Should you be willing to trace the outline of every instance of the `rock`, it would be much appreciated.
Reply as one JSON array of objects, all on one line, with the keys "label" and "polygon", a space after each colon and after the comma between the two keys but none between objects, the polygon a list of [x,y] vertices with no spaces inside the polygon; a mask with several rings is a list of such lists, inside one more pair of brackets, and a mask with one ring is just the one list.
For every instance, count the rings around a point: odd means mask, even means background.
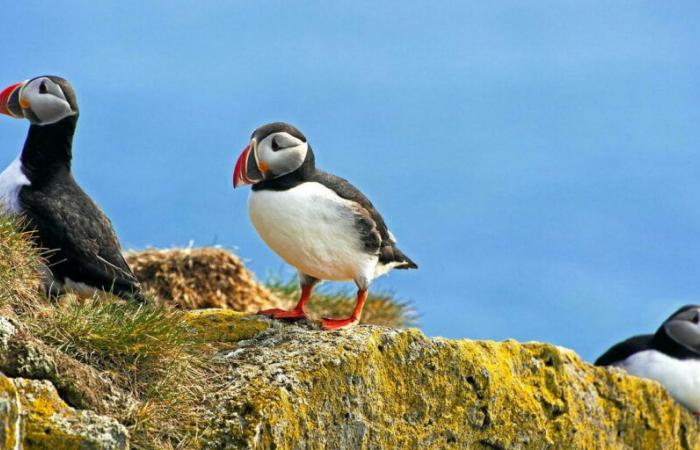
[{"label": "rock", "polygon": [[251,338],[270,327],[270,324],[260,320],[256,320],[251,316],[247,314],[235,311],[222,309],[208,309],[188,312],[185,317],[187,321],[198,334],[202,338],[207,342],[218,343],[224,343],[237,342]]},{"label": "rock", "polygon": [[[218,356],[229,368],[224,384],[228,386],[207,400],[214,404],[209,416],[214,429],[205,438],[204,448],[283,448],[300,449],[333,448],[490,448],[494,449],[621,448],[700,448],[700,429],[694,417],[671,399],[659,384],[587,364],[571,351],[548,344],[432,339],[415,330],[395,330],[371,325],[340,332],[323,332],[313,323],[286,324],[257,317],[228,316],[230,331],[239,326],[251,331],[251,321],[263,324],[257,334],[230,335],[229,343],[244,338]],[[206,314],[207,320],[217,313]]]},{"label": "rock", "polygon": [[30,380],[19,378],[11,379],[0,373],[0,418],[2,422],[0,429],[0,442],[3,449],[35,449],[56,450],[69,449],[94,450],[103,449],[107,450],[128,448],[128,435],[126,429],[114,419],[98,415],[90,411],[78,411],[68,406],[61,400],[52,384],[48,381]]},{"label": "rock", "polygon": [[12,381],[0,372],[0,448],[5,449],[14,449],[18,447],[18,440],[20,436],[20,424],[19,420],[20,416],[20,402],[18,393]]},{"label": "rock", "polygon": [[262,309],[287,306],[289,302],[276,296],[259,283],[238,257],[227,251],[216,247],[169,249],[149,249],[138,252],[130,252],[126,254],[126,259],[137,278],[141,281],[147,292],[165,301],[171,302],[186,309],[211,308],[228,308],[244,312],[256,312]]},{"label": "rock", "polygon": [[124,408],[133,403],[133,399],[126,393],[118,391],[114,382],[110,379],[109,375],[76,360],[64,353],[47,345],[30,334],[18,320],[11,317],[11,313],[6,311],[0,317],[0,371],[9,376],[50,380],[70,406],[93,410],[102,414],[117,408]]}]

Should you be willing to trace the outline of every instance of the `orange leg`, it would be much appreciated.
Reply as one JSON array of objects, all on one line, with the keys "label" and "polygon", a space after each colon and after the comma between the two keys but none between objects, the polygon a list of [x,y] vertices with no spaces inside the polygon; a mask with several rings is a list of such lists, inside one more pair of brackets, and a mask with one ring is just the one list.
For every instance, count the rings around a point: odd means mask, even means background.
[{"label": "orange leg", "polygon": [[352,326],[358,323],[362,312],[363,307],[367,298],[367,290],[358,290],[356,305],[351,316],[347,318],[343,319],[323,318],[321,325],[322,329],[327,330],[335,330]]},{"label": "orange leg", "polygon": [[305,306],[311,294],[314,285],[309,285],[307,286],[303,286],[301,290],[301,297],[294,309],[288,311],[277,308],[270,309],[259,311],[258,314],[266,315],[278,319],[287,319],[291,320],[302,319],[308,319],[305,310]]}]

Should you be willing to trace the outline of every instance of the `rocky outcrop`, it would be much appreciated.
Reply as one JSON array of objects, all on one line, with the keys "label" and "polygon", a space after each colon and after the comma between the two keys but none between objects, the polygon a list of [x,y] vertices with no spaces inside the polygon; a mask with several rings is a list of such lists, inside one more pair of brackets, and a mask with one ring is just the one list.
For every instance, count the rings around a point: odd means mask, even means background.
[{"label": "rocky outcrop", "polygon": [[[675,403],[657,383],[628,376],[621,371],[592,367],[569,350],[542,343],[495,342],[428,338],[416,330],[397,330],[365,325],[345,332],[323,332],[311,323],[287,324],[256,318],[228,316],[229,343],[241,338],[234,347],[220,352],[219,357],[229,368],[224,390],[217,392],[209,418],[216,428],[206,439],[204,448],[291,448],[298,449],[337,448],[482,448],[486,449],[627,448],[690,449],[700,447],[700,428],[692,415]],[[210,321],[216,312],[200,316]],[[237,328],[249,330],[237,335]]]},{"label": "rocky outcrop", "polygon": [[[695,418],[672,400],[657,383],[629,376],[618,370],[598,368],[585,363],[574,352],[548,344],[455,340],[427,337],[417,330],[399,330],[375,326],[361,326],[341,332],[322,332],[314,322],[283,323],[227,310],[216,309],[188,312],[185,319],[198,339],[211,343],[218,366],[219,387],[201,401],[208,406],[203,420],[208,426],[196,440],[196,448],[293,449],[340,448],[411,448],[556,449],[561,448],[612,449],[691,449],[700,447],[700,428]],[[55,382],[0,376],[0,440],[5,448],[127,448],[127,432],[116,421],[87,410],[77,410],[64,403],[54,388]],[[4,340],[17,339],[16,324],[0,322],[5,329]]]},{"label": "rocky outcrop", "polygon": [[128,448],[128,435],[126,429],[114,419],[98,415],[90,411],[79,411],[68,406],[58,395],[53,385],[47,381],[31,380],[20,378],[11,379],[0,373],[0,418],[2,422],[0,429],[0,449],[29,449],[52,450],[74,449],[91,450],[115,450]]},{"label": "rocky outcrop", "polygon": [[[12,223],[0,221],[0,449],[128,449],[127,425],[138,448],[283,449],[359,448],[481,449],[700,449],[700,428],[694,416],[673,401],[659,384],[583,363],[573,352],[549,344],[455,340],[425,337],[421,332],[366,325],[339,332],[322,332],[312,321],[288,324],[223,309],[174,313],[133,306],[132,310],[115,308],[71,308],[64,297],[51,304],[38,291],[41,258]],[[148,251],[128,258],[149,291],[182,308],[214,306],[251,311],[287,303],[260,286],[237,258],[219,249]],[[44,320],[67,308],[88,325],[66,336],[66,322]],[[167,357],[151,359],[151,370],[135,375],[145,362],[132,347],[160,346]],[[157,396],[143,395],[155,386],[164,387]],[[101,364],[119,360],[127,364]],[[101,334],[94,319],[100,318]],[[82,341],[77,352],[75,339]]]}]

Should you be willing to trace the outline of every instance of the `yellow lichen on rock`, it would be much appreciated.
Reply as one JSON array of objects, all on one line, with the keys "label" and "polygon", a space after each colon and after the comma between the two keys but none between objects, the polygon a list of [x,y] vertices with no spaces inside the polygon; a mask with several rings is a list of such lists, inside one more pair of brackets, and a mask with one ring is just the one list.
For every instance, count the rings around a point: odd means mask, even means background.
[{"label": "yellow lichen on rock", "polygon": [[223,309],[207,309],[187,312],[184,319],[188,322],[201,338],[207,342],[231,343],[251,338],[270,327],[270,323],[255,318],[256,316],[231,310]]},{"label": "yellow lichen on rock", "polygon": [[331,333],[319,331],[315,325],[307,323],[292,325],[274,323],[272,328],[220,355],[231,366],[226,390],[218,393],[218,408],[211,412],[211,419],[222,431],[207,438],[209,448],[233,447],[248,448],[498,448],[509,449],[550,448],[635,449],[639,448],[688,449],[700,447],[697,424],[693,416],[675,403],[657,383],[628,376],[618,371],[596,368],[580,360],[573,352],[549,344],[432,339],[415,330],[402,331],[365,325],[348,331]]},{"label": "yellow lichen on rock", "polygon": [[0,372],[0,422],[0,448],[5,449],[13,449],[17,448],[17,441],[19,434],[19,399],[17,391],[11,380]]},{"label": "yellow lichen on rock", "polygon": [[19,394],[20,416],[22,448],[46,450],[93,449],[128,449],[128,436],[124,427],[113,419],[101,416],[89,411],[78,411],[70,407],[63,402],[50,382],[17,378],[12,380]]}]

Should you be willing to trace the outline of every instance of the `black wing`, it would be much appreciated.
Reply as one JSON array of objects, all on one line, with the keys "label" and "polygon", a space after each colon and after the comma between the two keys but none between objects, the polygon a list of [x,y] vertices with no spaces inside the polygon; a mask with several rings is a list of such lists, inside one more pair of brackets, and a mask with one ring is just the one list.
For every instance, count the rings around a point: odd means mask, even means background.
[{"label": "black wing", "polygon": [[384,264],[395,262],[400,264],[395,268],[417,268],[417,265],[398,248],[394,239],[388,229],[384,220],[369,199],[347,180],[331,174],[317,170],[310,181],[315,181],[329,188],[342,198],[358,203],[358,226],[362,231],[363,241],[366,249],[379,252],[379,261]]},{"label": "black wing", "polygon": [[594,364],[598,366],[606,366],[621,362],[633,354],[650,348],[650,344],[653,338],[653,335],[638,335],[621,342],[613,346],[597,359]]},{"label": "black wing", "polygon": [[68,174],[60,183],[46,184],[37,189],[30,186],[23,188],[20,194],[20,200],[30,224],[36,231],[35,239],[41,248],[48,250],[46,257],[54,277],[60,281],[66,278],[108,291],[124,297],[142,300],[139,284],[122,255],[119,243],[110,221],[94,202],[89,198]]}]

